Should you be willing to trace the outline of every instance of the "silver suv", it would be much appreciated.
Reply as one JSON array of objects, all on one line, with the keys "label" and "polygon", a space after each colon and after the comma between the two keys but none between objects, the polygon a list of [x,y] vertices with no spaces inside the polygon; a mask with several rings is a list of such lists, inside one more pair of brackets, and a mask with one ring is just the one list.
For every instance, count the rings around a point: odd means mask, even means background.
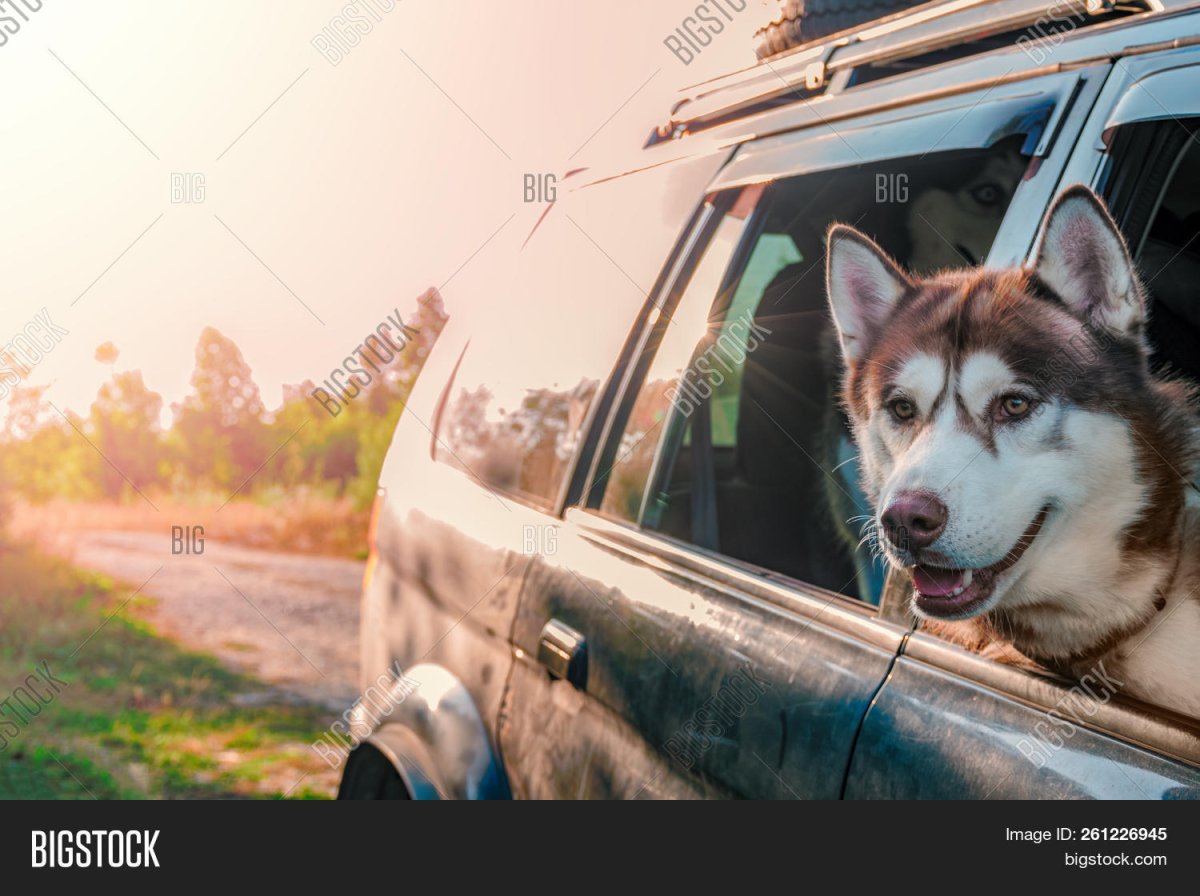
[{"label": "silver suv", "polygon": [[1088,183],[1104,196],[1137,255],[1152,297],[1156,359],[1200,381],[1200,4],[1153,0],[1045,5],[1039,0],[986,0],[925,6],[856,33],[836,35],[687,91],[671,115],[629,159],[573,173],[504,272],[479,278],[474,295],[448,295],[451,316],[399,424],[381,479],[362,609],[363,684],[394,689],[388,712],[359,719],[368,736],[347,762],[341,796],[418,798],[591,797],[1200,797],[1200,726],[1193,720],[1121,698],[1104,680],[1074,682],[941,639],[909,617],[906,588],[859,539],[857,518],[868,512],[836,390],[823,280],[825,232],[832,220],[855,224],[913,270],[1026,262],[1048,203],[1065,184]]}]

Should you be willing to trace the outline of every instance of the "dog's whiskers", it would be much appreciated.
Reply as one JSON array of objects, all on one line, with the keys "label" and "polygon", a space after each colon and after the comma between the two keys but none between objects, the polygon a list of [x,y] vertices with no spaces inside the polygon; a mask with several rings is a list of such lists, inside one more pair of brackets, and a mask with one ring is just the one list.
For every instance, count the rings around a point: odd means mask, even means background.
[{"label": "dog's whiskers", "polygon": [[847,464],[853,462],[857,462],[860,456],[856,454],[832,468],[830,472],[835,472]]}]

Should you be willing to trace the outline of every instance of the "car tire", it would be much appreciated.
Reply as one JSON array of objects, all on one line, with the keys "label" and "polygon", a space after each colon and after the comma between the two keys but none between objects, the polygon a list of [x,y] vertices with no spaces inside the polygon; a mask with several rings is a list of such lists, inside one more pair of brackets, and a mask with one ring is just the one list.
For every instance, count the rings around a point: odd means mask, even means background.
[{"label": "car tire", "polygon": [[337,800],[411,800],[412,796],[400,775],[387,757],[370,743],[363,743],[353,750],[347,760],[339,786]]},{"label": "car tire", "polygon": [[758,29],[755,34],[757,56],[760,60],[771,57],[797,46],[920,4],[924,0],[777,0],[779,11],[772,20]]}]

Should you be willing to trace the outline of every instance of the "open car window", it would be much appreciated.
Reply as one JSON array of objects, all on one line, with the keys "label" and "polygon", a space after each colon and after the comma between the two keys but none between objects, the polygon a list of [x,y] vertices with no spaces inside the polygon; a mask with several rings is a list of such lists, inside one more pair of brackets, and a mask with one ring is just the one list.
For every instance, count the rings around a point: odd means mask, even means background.
[{"label": "open car window", "polygon": [[649,341],[638,390],[620,425],[620,433],[591,498],[601,513],[784,576],[877,604],[886,570],[866,532],[871,509],[859,483],[858,456],[839,402],[840,360],[824,289],[825,235],[832,222],[850,223],[873,237],[903,265],[918,272],[973,265],[985,259],[1029,163],[1026,135],[1015,135],[990,146],[859,165],[731,189],[714,200],[722,210],[703,251]]}]

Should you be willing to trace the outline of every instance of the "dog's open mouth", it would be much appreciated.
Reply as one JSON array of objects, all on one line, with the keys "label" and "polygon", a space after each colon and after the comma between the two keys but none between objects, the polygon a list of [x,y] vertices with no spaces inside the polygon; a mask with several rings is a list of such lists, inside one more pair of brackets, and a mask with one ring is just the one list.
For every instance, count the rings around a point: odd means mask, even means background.
[{"label": "dog's open mouth", "polygon": [[946,618],[966,618],[991,596],[999,576],[1017,563],[1036,537],[1046,518],[1049,508],[1045,507],[1037,515],[1026,531],[1001,561],[988,567],[973,569],[953,569],[918,564],[911,569],[915,590],[915,601],[920,610],[931,617]]}]

